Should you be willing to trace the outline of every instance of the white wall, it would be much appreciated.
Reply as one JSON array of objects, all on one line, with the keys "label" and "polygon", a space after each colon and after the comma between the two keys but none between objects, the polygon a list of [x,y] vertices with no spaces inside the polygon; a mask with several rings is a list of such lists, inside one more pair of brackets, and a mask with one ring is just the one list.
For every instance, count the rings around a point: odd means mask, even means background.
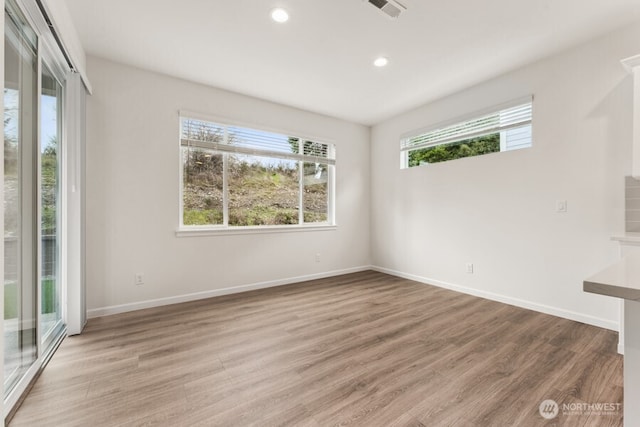
[{"label": "white wall", "polygon": [[[143,302],[180,296],[272,281],[278,281],[361,268],[370,265],[369,216],[370,193],[369,182],[369,128],[323,116],[129,67],[89,56],[88,69],[94,92],[87,100],[87,156],[86,241],[87,306],[90,316],[145,306]],[[200,237],[177,237],[179,190],[179,110],[198,112],[290,132],[297,135],[321,138],[335,143],[337,151],[336,208],[337,230],[325,231]],[[134,273],[145,273],[145,285],[134,286]],[[315,261],[315,253],[321,253],[321,263]],[[103,308],[133,304],[109,310]]]},{"label": "white wall", "polygon": [[[624,176],[630,172],[632,86],[630,77],[620,65],[620,59],[640,53],[640,25],[629,27],[568,51],[416,109],[374,126],[372,130],[372,262],[381,269],[477,294],[615,329],[618,321],[618,303],[614,299],[583,293],[582,280],[617,259],[618,249],[609,239],[611,234],[624,231]],[[403,170],[399,169],[399,136],[403,133],[454,118],[529,94],[534,94],[533,148],[441,163]],[[569,212],[562,214],[554,212],[558,200],[567,200]],[[466,274],[465,263],[474,263],[474,274]]]}]

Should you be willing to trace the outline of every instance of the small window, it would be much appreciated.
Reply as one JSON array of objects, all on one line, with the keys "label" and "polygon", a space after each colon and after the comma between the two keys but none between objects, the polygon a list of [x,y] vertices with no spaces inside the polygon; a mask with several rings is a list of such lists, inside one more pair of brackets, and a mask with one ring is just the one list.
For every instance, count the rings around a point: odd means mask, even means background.
[{"label": "small window", "polygon": [[438,126],[427,131],[422,131],[410,134],[401,139],[401,146],[402,166],[405,168],[498,152],[531,147],[532,143],[532,97],[514,102],[500,108],[497,108],[488,113],[476,114],[473,118],[465,120],[457,120],[452,124]]},{"label": "small window", "polygon": [[181,197],[182,227],[236,228],[259,226],[333,225],[333,181],[335,162],[335,150],[333,145],[288,135],[182,117],[181,122],[181,154],[182,174]]}]

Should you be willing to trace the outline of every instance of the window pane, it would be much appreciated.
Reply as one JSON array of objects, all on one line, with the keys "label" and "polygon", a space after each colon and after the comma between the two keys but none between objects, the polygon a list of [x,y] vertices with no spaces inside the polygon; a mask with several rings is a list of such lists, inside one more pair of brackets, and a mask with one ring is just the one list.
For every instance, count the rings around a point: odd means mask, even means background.
[{"label": "window pane", "polygon": [[435,163],[467,157],[476,156],[500,151],[500,133],[495,133],[489,135],[455,142],[422,149],[414,150],[409,152],[409,167],[417,166],[422,164]]},{"label": "window pane", "polygon": [[4,322],[4,390],[7,395],[36,359],[37,278],[36,271],[36,172],[34,165],[37,130],[37,55],[29,38],[24,35],[30,34],[23,18],[13,11],[10,19],[5,9],[4,92]]},{"label": "window pane", "polygon": [[222,143],[224,142],[224,127],[214,123],[191,119],[182,118],[181,123],[182,123],[181,132],[181,138],[183,139],[209,142]]},{"label": "window pane", "polygon": [[233,126],[228,126],[228,134],[229,144],[238,147],[286,153],[298,153],[298,148],[297,139],[289,137],[285,135],[270,132]]},{"label": "window pane", "polygon": [[298,162],[289,160],[257,156],[229,154],[228,158],[229,226],[279,225],[299,223],[299,181]]},{"label": "window pane", "polygon": [[304,162],[304,192],[303,196],[304,210],[304,223],[325,222],[328,220],[327,211],[328,213],[328,165],[319,163],[314,163]]},{"label": "window pane", "polygon": [[196,148],[182,147],[183,171],[183,225],[218,225],[223,224],[223,156],[212,151]]},{"label": "window pane", "polygon": [[61,236],[59,227],[61,211],[60,206],[60,120],[62,96],[62,88],[44,62],[42,69],[41,120],[41,204],[42,208],[41,221],[42,244],[41,309],[42,342],[52,339],[56,330],[61,327],[60,293],[60,270],[59,257]]},{"label": "window pane", "polygon": [[507,151],[531,147],[532,141],[532,131],[531,124],[523,127],[512,129],[503,132],[502,139],[502,146],[501,151]]}]

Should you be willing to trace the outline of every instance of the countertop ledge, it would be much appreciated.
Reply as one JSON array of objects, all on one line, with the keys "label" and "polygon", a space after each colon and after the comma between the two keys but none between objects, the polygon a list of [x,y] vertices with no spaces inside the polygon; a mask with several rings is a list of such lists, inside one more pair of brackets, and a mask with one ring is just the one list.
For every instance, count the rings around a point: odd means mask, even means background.
[{"label": "countertop ledge", "polygon": [[640,301],[640,255],[631,255],[623,258],[619,261],[583,281],[583,290],[586,292],[621,298],[631,300]]},{"label": "countertop ledge", "polygon": [[640,245],[640,232],[624,232],[626,233],[617,234],[611,237],[611,240],[629,244],[635,244]]}]

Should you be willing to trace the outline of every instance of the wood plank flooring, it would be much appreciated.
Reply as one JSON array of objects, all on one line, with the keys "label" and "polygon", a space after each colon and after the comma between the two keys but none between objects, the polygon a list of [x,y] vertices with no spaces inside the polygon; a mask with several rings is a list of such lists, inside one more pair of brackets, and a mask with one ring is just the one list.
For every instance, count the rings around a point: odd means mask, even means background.
[{"label": "wood plank flooring", "polygon": [[[617,333],[606,330],[374,272],[363,272],[349,275],[100,318],[91,320],[81,336],[66,338],[13,419],[10,426],[316,426],[622,426],[622,409],[612,414],[583,413],[562,415],[562,405],[581,403],[623,403],[622,358],[616,352]],[[546,421],[537,410],[544,399],[555,399],[561,407],[557,418]]]}]

